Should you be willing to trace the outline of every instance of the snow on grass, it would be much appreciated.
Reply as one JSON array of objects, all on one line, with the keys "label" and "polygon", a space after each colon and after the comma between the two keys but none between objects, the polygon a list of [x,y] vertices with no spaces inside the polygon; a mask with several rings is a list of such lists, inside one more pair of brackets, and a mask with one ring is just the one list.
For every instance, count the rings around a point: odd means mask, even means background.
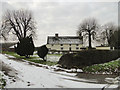
[{"label": "snow on grass", "polygon": [[11,58],[15,58],[15,56],[11,56],[7,54],[4,54],[8,57]]},{"label": "snow on grass", "polygon": [[114,60],[106,63],[101,64],[97,64],[89,66],[83,68],[83,72],[90,73],[94,73],[99,74],[103,73],[101,74],[118,74],[118,69],[120,66],[120,58],[116,59],[118,60]]},{"label": "snow on grass", "polygon": [[96,84],[81,82],[79,78],[75,77],[75,74],[72,74],[64,72],[58,72],[56,73],[55,71],[48,69],[43,68],[41,67],[37,67],[33,65],[29,65],[28,63],[24,62],[20,62],[8,59],[5,55],[0,54],[1,60],[5,63],[17,70],[19,72],[17,76],[19,79],[20,80],[15,80],[17,81],[11,83],[7,83],[7,88],[101,88],[107,84]]}]

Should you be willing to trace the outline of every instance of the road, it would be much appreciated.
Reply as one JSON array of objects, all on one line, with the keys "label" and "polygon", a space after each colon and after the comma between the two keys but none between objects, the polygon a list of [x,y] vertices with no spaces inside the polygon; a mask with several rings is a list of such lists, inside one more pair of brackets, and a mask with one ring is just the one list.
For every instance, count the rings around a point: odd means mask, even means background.
[{"label": "road", "polygon": [[105,86],[107,84],[95,84],[91,83],[81,82],[82,79],[75,77],[76,74],[74,73],[68,73],[60,71],[58,72],[55,71],[50,69],[46,69],[42,67],[34,66],[36,65],[31,65],[27,62],[23,62],[18,60],[10,59],[4,55],[2,54],[0,54],[0,61],[4,62],[3,63],[4,74],[5,72],[6,74],[7,83],[6,87],[9,88],[99,88],[99,89]]}]

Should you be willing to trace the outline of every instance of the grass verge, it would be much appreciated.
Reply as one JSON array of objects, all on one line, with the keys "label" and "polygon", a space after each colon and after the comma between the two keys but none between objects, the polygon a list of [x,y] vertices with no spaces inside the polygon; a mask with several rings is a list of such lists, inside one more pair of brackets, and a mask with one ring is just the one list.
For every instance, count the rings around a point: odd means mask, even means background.
[{"label": "grass verge", "polygon": [[[111,61],[107,63],[101,64],[97,64],[90,66],[89,66],[82,68],[83,72],[88,73],[103,74],[103,73],[106,74],[117,74],[118,73],[118,69],[120,66],[120,58],[119,60]],[[52,65],[56,65],[58,63],[56,62],[46,61],[46,62],[42,60],[38,57],[32,56],[29,58],[25,58],[24,56],[20,56],[18,55],[14,52],[3,52],[3,54],[7,54],[15,57],[19,59],[23,59],[29,61],[42,64],[52,66]]]},{"label": "grass verge", "polygon": [[41,58],[34,56],[29,57],[31,58],[27,58],[23,56],[20,56],[14,52],[8,52],[4,51],[1,53],[6,54],[13,56],[18,59],[22,59],[33,62],[42,64],[52,66],[52,65],[56,65],[57,63],[58,62],[45,61],[44,62]]},{"label": "grass verge", "polygon": [[83,72],[90,73],[94,73],[101,74],[105,73],[103,74],[117,74],[118,73],[118,69],[120,66],[120,59],[117,60],[108,62],[109,63],[99,64],[94,64],[96,65],[88,66],[83,68]]},{"label": "grass verge", "polygon": [[54,55],[55,56],[62,56],[62,54],[47,54],[52,56]]}]

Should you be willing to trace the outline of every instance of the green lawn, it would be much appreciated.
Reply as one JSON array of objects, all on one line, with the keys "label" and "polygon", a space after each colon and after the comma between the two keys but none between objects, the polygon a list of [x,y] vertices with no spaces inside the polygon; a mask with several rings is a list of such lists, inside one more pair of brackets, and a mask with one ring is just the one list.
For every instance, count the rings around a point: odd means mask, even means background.
[{"label": "green lawn", "polygon": [[120,67],[120,60],[114,60],[116,61],[111,61],[107,63],[101,64],[97,64],[90,66],[84,67],[83,70],[84,72],[91,73],[107,73],[105,74],[109,73],[113,74],[117,74],[118,67]]},{"label": "green lawn", "polygon": [[57,63],[58,62],[45,61],[44,62],[41,58],[34,56],[30,56],[30,58],[26,58],[25,56],[20,56],[14,52],[5,52],[5,51],[1,53],[6,54],[16,57],[18,59],[22,59],[33,62],[42,64],[52,66],[52,65],[56,65]]}]

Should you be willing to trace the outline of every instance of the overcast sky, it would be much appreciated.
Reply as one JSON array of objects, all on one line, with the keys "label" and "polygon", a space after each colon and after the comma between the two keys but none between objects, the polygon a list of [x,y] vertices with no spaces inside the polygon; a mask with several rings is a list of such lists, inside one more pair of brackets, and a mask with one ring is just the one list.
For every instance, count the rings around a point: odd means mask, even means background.
[{"label": "overcast sky", "polygon": [[36,22],[37,30],[37,40],[35,41],[35,45],[39,46],[47,43],[47,36],[51,36],[55,34],[55,33],[59,33],[59,36],[75,36],[78,29],[78,26],[83,19],[87,18],[92,17],[96,18],[101,25],[106,23],[109,22],[114,22],[116,25],[118,22],[118,0],[99,0],[101,1],[93,0],[84,0],[84,2],[81,0],[28,0],[25,1],[21,0],[3,0],[0,3],[2,7],[1,6],[2,13],[0,13],[0,18],[2,15],[8,9],[12,10],[17,9],[27,9],[32,11]]}]

